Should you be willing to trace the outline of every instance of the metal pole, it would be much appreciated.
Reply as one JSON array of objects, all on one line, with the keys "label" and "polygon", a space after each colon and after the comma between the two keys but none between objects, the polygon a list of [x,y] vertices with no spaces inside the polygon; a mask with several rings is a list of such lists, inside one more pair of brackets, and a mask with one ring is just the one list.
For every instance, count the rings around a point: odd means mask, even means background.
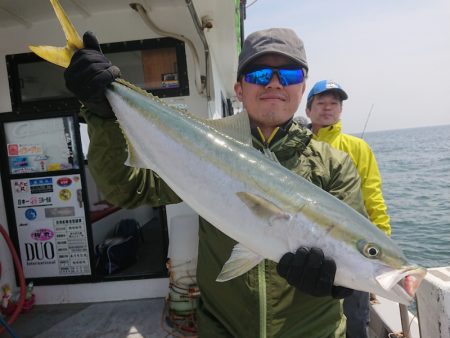
[{"label": "metal pole", "polygon": [[399,305],[400,315],[401,323],[403,334],[403,338],[410,338],[410,325],[409,320],[408,309],[406,305],[400,304]]},{"label": "metal pole", "polygon": [[372,104],[370,109],[365,123],[364,128],[363,130],[360,138],[362,139],[364,138],[364,134],[369,120],[371,114],[374,107],[374,104]]}]

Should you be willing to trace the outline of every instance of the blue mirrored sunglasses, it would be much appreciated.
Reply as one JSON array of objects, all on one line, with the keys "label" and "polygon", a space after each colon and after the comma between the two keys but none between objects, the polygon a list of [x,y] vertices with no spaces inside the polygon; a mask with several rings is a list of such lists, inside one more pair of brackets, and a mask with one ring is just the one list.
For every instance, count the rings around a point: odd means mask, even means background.
[{"label": "blue mirrored sunglasses", "polygon": [[270,82],[275,72],[278,75],[279,81],[282,86],[287,86],[295,84],[301,84],[304,80],[304,74],[302,69],[296,69],[262,68],[244,74],[244,78],[246,82],[258,85],[266,86]]}]

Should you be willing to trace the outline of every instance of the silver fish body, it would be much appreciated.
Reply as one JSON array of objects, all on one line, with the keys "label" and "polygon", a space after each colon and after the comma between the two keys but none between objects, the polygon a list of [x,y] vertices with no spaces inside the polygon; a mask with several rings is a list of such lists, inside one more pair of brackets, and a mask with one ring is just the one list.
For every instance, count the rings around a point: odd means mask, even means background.
[{"label": "silver fish body", "polygon": [[[203,217],[220,230],[238,242],[217,280],[225,281],[244,273],[266,258],[277,262],[288,251],[294,252],[300,246],[317,246],[336,261],[337,269],[335,284],[373,293],[403,303],[409,303],[426,273],[425,269],[409,264],[400,249],[368,220],[340,201],[303,178],[296,175],[252,148],[248,142],[248,117],[243,114],[216,122],[201,120],[165,105],[158,99],[150,96],[122,80],[116,80],[106,94],[127,140],[129,149],[129,165],[141,168],[148,168],[157,172],[176,193]],[[83,47],[83,42],[57,0],[50,0],[67,39],[66,47],[40,46],[30,46],[31,50],[48,61],[67,68],[75,51]]]},{"label": "silver fish body", "polygon": [[334,284],[374,293],[398,302],[408,304],[425,274],[425,269],[409,264],[398,246],[364,217],[342,202],[305,179],[293,173],[262,154],[251,146],[218,131],[206,122],[169,107],[150,97],[121,84],[114,83],[112,89],[107,90],[107,96],[127,140],[130,152],[129,165],[153,170],[188,204],[200,215],[224,233],[239,242],[218,278],[219,281],[225,281],[240,275],[257,265],[263,258],[277,262],[287,252],[294,252],[300,246],[317,246],[336,261],[337,271]]}]

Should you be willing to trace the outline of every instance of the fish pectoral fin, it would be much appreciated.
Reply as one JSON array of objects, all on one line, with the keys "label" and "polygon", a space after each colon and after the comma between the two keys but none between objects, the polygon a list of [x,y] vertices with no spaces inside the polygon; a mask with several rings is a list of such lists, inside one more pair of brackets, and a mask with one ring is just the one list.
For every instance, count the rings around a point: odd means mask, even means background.
[{"label": "fish pectoral fin", "polygon": [[271,224],[275,220],[281,220],[279,219],[288,220],[291,218],[291,215],[276,205],[272,202],[263,197],[251,193],[245,192],[237,192],[236,194],[254,214],[260,218],[267,219]]},{"label": "fish pectoral fin", "polygon": [[30,49],[36,54],[47,61],[65,68],[69,66],[72,57],[76,50],[83,48],[83,42],[73,25],[65,13],[58,0],[50,0],[51,3],[61,25],[64,31],[67,42],[66,46],[62,47],[44,46],[29,46]]},{"label": "fish pectoral fin", "polygon": [[250,250],[241,244],[236,244],[233,249],[230,257],[224,265],[221,271],[216,280],[218,282],[224,282],[230,280],[243,274],[250,270],[261,262],[264,258]]}]

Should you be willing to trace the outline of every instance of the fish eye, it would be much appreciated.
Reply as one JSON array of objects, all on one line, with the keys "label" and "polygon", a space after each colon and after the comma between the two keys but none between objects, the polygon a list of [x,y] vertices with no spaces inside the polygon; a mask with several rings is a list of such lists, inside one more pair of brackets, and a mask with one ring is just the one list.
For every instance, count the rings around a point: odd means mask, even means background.
[{"label": "fish eye", "polygon": [[370,259],[374,259],[380,257],[381,253],[381,250],[379,246],[374,243],[367,242],[363,240],[359,240],[361,241],[358,241],[357,246],[360,252],[366,257]]},{"label": "fish eye", "polygon": [[375,247],[368,247],[367,251],[370,256],[377,256],[378,254],[378,249]]}]

